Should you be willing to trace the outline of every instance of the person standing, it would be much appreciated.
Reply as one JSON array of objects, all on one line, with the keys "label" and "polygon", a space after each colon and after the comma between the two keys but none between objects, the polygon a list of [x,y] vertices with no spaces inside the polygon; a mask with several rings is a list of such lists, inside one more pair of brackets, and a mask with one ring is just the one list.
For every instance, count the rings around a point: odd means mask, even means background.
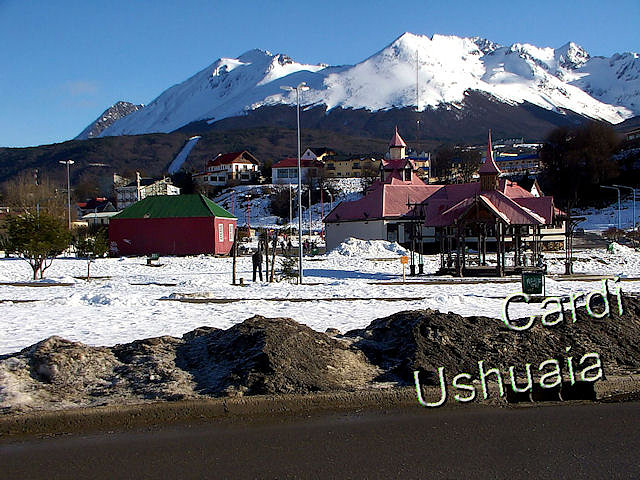
[{"label": "person standing", "polygon": [[253,272],[253,282],[257,281],[256,280],[256,273],[260,273],[259,274],[260,281],[263,281],[262,268],[262,263],[263,261],[261,249],[260,248],[255,252],[254,252],[252,256]]}]

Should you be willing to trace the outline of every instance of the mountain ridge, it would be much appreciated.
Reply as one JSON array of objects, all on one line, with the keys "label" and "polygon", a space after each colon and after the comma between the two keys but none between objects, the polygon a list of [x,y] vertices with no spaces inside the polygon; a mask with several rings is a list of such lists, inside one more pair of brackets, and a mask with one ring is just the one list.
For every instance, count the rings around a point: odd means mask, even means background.
[{"label": "mountain ridge", "polygon": [[[562,114],[569,110],[585,117],[616,123],[640,113],[640,60],[637,53],[614,54],[610,57],[593,57],[573,41],[554,49],[521,43],[504,46],[480,37],[460,37],[435,34],[431,37],[406,32],[387,46],[355,65],[331,66],[323,63],[314,65],[299,63],[283,53],[273,54],[266,50],[252,49],[235,58],[222,57],[181,83],[171,86],[146,106],[118,120],[99,134],[103,136],[174,131],[194,122],[207,121],[212,123],[227,118],[241,116],[263,107],[281,104],[295,105],[295,92],[283,92],[279,87],[306,82],[310,89],[302,95],[301,101],[305,106],[326,105],[328,111],[337,108],[365,109],[374,112],[395,108],[416,107],[421,111],[438,108],[443,105],[458,109],[468,91],[483,92],[506,104],[521,105],[526,102]],[[416,74],[418,79],[420,96],[416,97]]]}]

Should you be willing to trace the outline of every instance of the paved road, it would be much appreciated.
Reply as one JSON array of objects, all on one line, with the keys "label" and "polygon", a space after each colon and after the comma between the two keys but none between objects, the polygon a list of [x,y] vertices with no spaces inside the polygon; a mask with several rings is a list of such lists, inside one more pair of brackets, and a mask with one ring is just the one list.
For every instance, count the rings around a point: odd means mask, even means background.
[{"label": "paved road", "polygon": [[418,408],[402,412],[324,415],[280,421],[240,422],[206,426],[166,427],[153,431],[60,437],[17,443],[0,442],[0,478],[277,478],[535,478],[640,478],[640,403],[620,404],[560,405],[512,409],[468,408],[433,410]]}]

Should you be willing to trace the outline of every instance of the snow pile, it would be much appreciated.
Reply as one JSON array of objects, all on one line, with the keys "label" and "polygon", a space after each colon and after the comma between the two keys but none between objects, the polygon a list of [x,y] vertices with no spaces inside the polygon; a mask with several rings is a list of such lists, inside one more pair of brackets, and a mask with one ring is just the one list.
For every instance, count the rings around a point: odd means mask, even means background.
[{"label": "snow pile", "polygon": [[339,255],[343,256],[365,258],[386,258],[394,256],[408,255],[408,251],[397,243],[380,240],[363,240],[351,237],[327,254],[331,256]]},{"label": "snow pile", "polygon": [[624,245],[622,245],[614,241],[612,245],[614,254],[626,256],[627,255],[635,254],[636,252],[634,248],[628,247]]},{"label": "snow pile", "polygon": [[397,107],[414,107],[416,103],[416,55],[418,64],[420,110],[441,105],[460,106],[469,90],[484,92],[510,104],[529,102],[546,109],[560,112],[567,109],[589,117],[617,123],[640,112],[640,64],[637,53],[616,54],[609,58],[591,56],[577,45],[571,43],[556,49],[516,43],[510,46],[500,46],[484,39],[437,35],[431,37],[405,33],[384,49],[356,65],[333,67],[300,64],[285,55],[252,49],[236,59],[222,58],[183,82],[168,89],[148,105],[118,120],[99,135],[104,136],[173,131],[191,122],[205,120],[209,122],[240,115],[263,106],[296,103],[296,92],[283,92],[280,87],[305,82],[311,88],[302,95],[304,105],[326,105],[329,109],[337,107],[377,111]]}]

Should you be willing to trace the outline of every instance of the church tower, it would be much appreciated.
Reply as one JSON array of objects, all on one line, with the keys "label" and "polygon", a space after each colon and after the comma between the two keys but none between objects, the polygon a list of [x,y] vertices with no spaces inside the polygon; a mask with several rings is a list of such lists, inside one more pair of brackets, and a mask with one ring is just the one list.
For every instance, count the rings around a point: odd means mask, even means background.
[{"label": "church tower", "polygon": [[389,147],[389,156],[390,160],[401,160],[406,158],[406,143],[399,134],[397,126],[396,126],[394,135],[390,142]]},{"label": "church tower", "polygon": [[485,162],[480,166],[479,173],[481,185],[481,190],[484,191],[497,190],[499,186],[499,176],[501,172],[497,166],[493,157],[491,137],[491,130],[489,130],[487,152]]}]

